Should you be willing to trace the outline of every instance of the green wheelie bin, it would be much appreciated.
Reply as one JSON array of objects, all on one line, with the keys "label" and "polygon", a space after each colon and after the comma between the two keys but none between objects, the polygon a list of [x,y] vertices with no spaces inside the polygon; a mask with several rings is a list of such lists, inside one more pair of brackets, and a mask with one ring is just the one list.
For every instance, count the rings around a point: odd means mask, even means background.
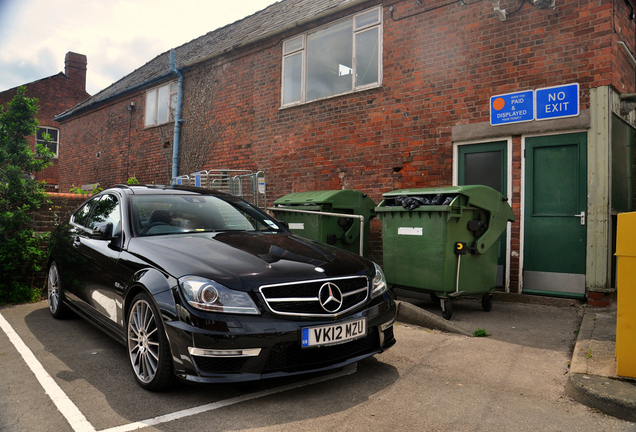
[{"label": "green wheelie bin", "polygon": [[274,207],[270,208],[275,218],[288,224],[290,230],[296,234],[341,248],[367,257],[367,246],[370,228],[370,222],[375,216],[376,203],[363,192],[352,190],[326,190],[292,193],[284,196],[274,201]]},{"label": "green wheelie bin", "polygon": [[481,295],[483,310],[489,311],[492,306],[492,295],[496,284],[499,237],[506,230],[508,222],[515,220],[512,209],[501,194],[488,186],[469,185],[446,187],[397,190],[383,194],[383,200],[375,210],[382,224],[383,259],[385,276],[389,284],[409,291],[429,293],[432,299],[439,299],[443,317],[449,320],[452,315],[451,298],[462,295]]}]

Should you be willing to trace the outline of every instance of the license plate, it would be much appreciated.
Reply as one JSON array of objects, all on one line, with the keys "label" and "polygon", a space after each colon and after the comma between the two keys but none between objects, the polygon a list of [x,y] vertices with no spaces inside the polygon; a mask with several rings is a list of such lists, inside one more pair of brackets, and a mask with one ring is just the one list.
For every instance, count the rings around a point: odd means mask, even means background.
[{"label": "license plate", "polygon": [[363,318],[358,320],[345,322],[339,324],[315,327],[302,328],[302,347],[308,347],[332,345],[343,343],[364,337],[367,335],[366,319]]}]

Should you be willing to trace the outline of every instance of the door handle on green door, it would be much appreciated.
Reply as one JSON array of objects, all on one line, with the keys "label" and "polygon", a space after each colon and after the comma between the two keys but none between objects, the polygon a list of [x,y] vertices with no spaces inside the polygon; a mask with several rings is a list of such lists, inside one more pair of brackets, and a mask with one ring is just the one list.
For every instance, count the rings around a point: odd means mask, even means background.
[{"label": "door handle on green door", "polygon": [[574,215],[575,217],[579,217],[581,220],[581,225],[585,225],[585,212],[583,211],[579,214]]}]

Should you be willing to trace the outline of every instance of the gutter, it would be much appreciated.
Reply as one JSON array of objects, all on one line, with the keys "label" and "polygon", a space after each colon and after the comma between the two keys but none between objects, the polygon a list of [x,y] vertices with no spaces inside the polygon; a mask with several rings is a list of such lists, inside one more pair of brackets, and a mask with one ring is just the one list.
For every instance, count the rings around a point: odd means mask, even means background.
[{"label": "gutter", "polygon": [[170,54],[170,72],[174,74],[178,77],[178,86],[177,103],[175,116],[173,148],[172,175],[173,180],[178,176],[178,155],[181,123],[184,121],[181,117],[183,93],[183,75],[175,68],[175,54],[174,49],[171,49]]},{"label": "gutter", "polygon": [[[86,105],[77,109],[74,107],[58,115],[53,118],[54,121],[61,121],[68,117],[73,116],[100,106],[144,88],[149,87],[159,82],[163,81],[172,76],[171,72],[167,72],[151,78],[143,82],[131,87],[129,87],[122,91],[105,98]],[[98,94],[92,97],[96,97],[99,93]]]}]

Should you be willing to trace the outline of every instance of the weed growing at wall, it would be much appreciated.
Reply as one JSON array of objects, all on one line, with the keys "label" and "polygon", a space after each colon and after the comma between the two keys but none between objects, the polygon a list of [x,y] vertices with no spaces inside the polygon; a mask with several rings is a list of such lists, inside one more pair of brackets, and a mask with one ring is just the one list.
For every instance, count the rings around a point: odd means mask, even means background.
[{"label": "weed growing at wall", "polygon": [[26,97],[26,88],[20,88],[13,99],[6,106],[0,106],[0,275],[0,304],[34,301],[40,297],[40,287],[32,287],[30,282],[34,274],[41,269],[45,254],[40,247],[42,236],[36,235],[30,226],[32,213],[48,200],[44,192],[43,184],[33,179],[32,175],[49,166],[52,153],[42,144],[37,144],[34,155],[28,144],[28,137],[35,135],[38,125],[36,117],[38,108],[36,99]]}]

